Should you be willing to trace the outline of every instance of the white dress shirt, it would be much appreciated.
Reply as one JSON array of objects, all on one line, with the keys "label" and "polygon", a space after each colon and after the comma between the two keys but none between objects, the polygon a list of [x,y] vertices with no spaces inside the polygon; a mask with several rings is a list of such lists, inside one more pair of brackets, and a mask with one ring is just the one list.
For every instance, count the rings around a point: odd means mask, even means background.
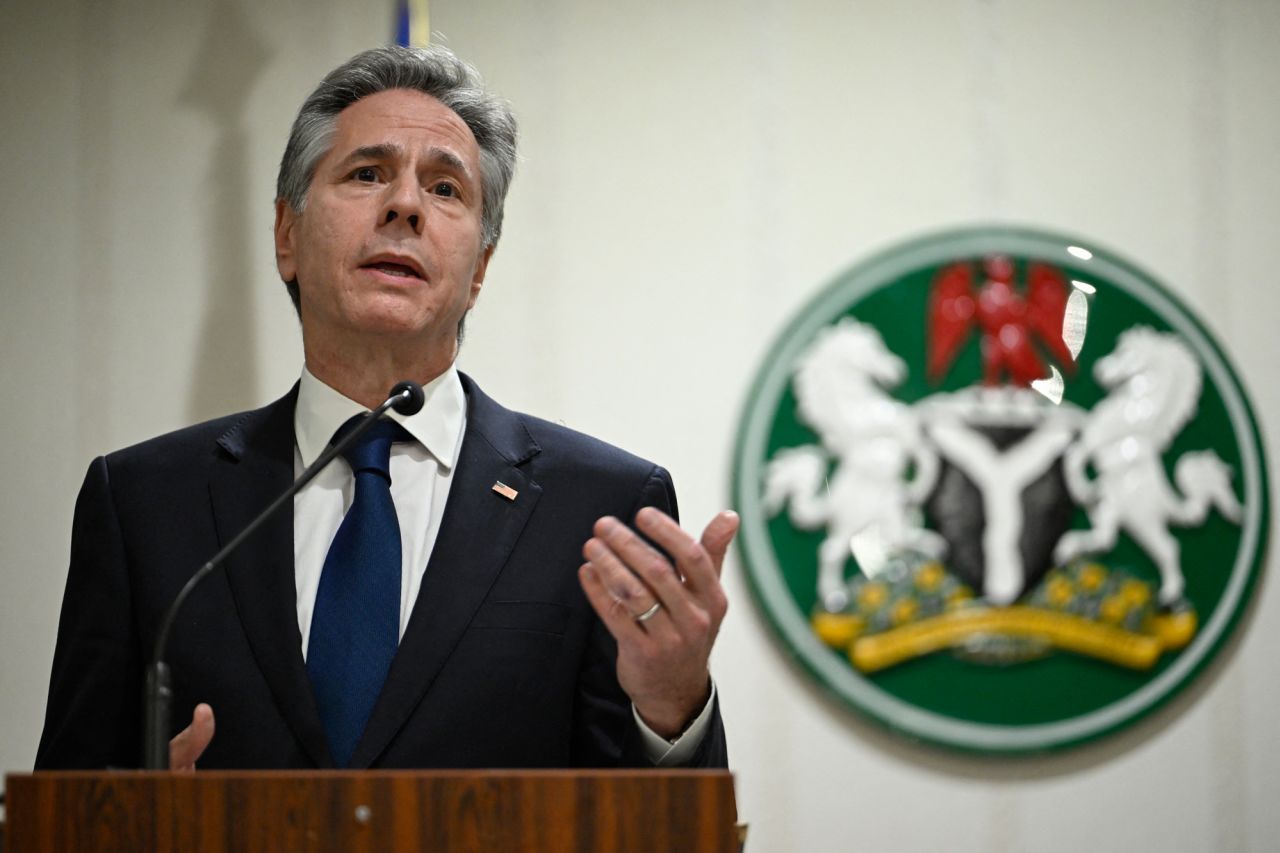
[{"label": "white dress shirt", "polygon": [[[456,370],[451,368],[424,387],[425,402],[420,412],[407,418],[393,411],[388,414],[408,431],[417,441],[392,444],[390,460],[391,492],[401,530],[402,554],[399,636],[403,636],[438,533],[466,423],[465,396]],[[309,642],[310,623],[325,558],[354,496],[354,478],[346,462],[334,460],[294,497],[295,578],[298,616],[304,659]],[[295,415],[295,477],[320,456],[340,426],[350,418],[369,410],[316,379],[304,366]]]},{"label": "white dress shirt", "polygon": [[[451,367],[424,387],[425,402],[420,412],[407,418],[393,411],[388,414],[408,431],[416,441],[392,444],[390,460],[391,492],[401,530],[402,560],[399,632],[402,639],[438,534],[466,426],[466,399],[456,368]],[[294,497],[295,580],[297,596],[297,616],[305,661],[317,589],[327,553],[353,497],[354,478],[348,465],[335,459]],[[320,381],[304,366],[300,382],[295,417],[295,477],[320,456],[340,426],[353,416],[369,410]],[[711,699],[683,735],[672,743],[653,732],[632,708],[649,759],[662,767],[686,762],[702,740],[714,700],[714,685]]]}]

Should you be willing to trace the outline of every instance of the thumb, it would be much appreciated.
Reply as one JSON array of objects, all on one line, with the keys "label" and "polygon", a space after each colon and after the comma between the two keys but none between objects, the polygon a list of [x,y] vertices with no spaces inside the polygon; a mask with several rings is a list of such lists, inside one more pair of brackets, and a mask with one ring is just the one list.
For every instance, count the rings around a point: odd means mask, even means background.
[{"label": "thumb", "polygon": [[191,724],[171,740],[169,745],[170,769],[178,771],[194,771],[196,762],[206,749],[214,736],[215,726],[213,711],[208,704],[199,703],[194,710]]},{"label": "thumb", "polygon": [[721,567],[728,548],[739,528],[739,516],[731,510],[726,510],[717,514],[705,528],[701,538],[701,544],[713,561],[718,573]]}]

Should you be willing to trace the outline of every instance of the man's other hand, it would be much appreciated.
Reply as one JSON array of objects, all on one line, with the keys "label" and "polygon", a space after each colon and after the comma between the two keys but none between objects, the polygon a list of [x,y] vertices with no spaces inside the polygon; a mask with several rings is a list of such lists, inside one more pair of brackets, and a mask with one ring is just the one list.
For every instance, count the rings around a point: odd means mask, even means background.
[{"label": "man's other hand", "polygon": [[169,748],[170,769],[175,771],[194,772],[196,762],[208,746],[214,735],[215,727],[213,711],[208,704],[199,703],[194,710],[191,723],[170,741]]},{"label": "man's other hand", "polygon": [[666,514],[649,506],[636,515],[636,527],[675,560],[675,564],[612,516],[599,519],[582,551],[587,561],[578,574],[588,600],[618,643],[617,671],[619,683],[632,700],[639,715],[654,732],[669,739],[678,736],[703,707],[710,696],[709,655],[728,606],[719,578],[725,554],[739,526],[738,516],[730,511],[720,512],[708,525],[697,541]]}]

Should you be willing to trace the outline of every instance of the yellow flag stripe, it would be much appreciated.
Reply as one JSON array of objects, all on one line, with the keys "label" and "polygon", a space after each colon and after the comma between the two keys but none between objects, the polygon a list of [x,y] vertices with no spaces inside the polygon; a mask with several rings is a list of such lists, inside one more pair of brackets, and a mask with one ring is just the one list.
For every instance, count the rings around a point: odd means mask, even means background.
[{"label": "yellow flag stripe", "polygon": [[417,47],[425,47],[429,45],[430,41],[429,8],[428,0],[408,0],[409,14],[409,38],[410,46]]}]

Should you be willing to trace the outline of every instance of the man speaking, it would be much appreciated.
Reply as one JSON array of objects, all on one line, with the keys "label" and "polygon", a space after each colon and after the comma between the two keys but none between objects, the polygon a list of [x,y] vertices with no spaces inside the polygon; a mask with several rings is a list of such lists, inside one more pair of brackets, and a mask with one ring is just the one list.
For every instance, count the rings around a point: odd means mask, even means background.
[{"label": "man speaking", "polygon": [[466,312],[476,303],[498,237],[516,156],[516,124],[505,103],[485,91],[474,71],[443,48],[367,50],[331,73],[301,106],[278,173],[275,226],[276,263],[300,316],[305,358],[299,383],[268,407],[188,428],[94,460],[76,503],[71,559],[37,768],[137,767],[142,751],[142,672],[166,610],[194,570],[239,532],[363,413],[377,407],[401,379],[422,383],[426,403],[417,414],[380,421],[245,542],[182,606],[169,639],[175,713],[185,726],[169,744],[174,767],[251,768],[725,766],[727,750],[708,670],[709,653],[727,605],[718,574],[738,519],[721,512],[695,540],[674,522],[675,496],[667,471],[589,437],[503,408],[454,367]]}]

